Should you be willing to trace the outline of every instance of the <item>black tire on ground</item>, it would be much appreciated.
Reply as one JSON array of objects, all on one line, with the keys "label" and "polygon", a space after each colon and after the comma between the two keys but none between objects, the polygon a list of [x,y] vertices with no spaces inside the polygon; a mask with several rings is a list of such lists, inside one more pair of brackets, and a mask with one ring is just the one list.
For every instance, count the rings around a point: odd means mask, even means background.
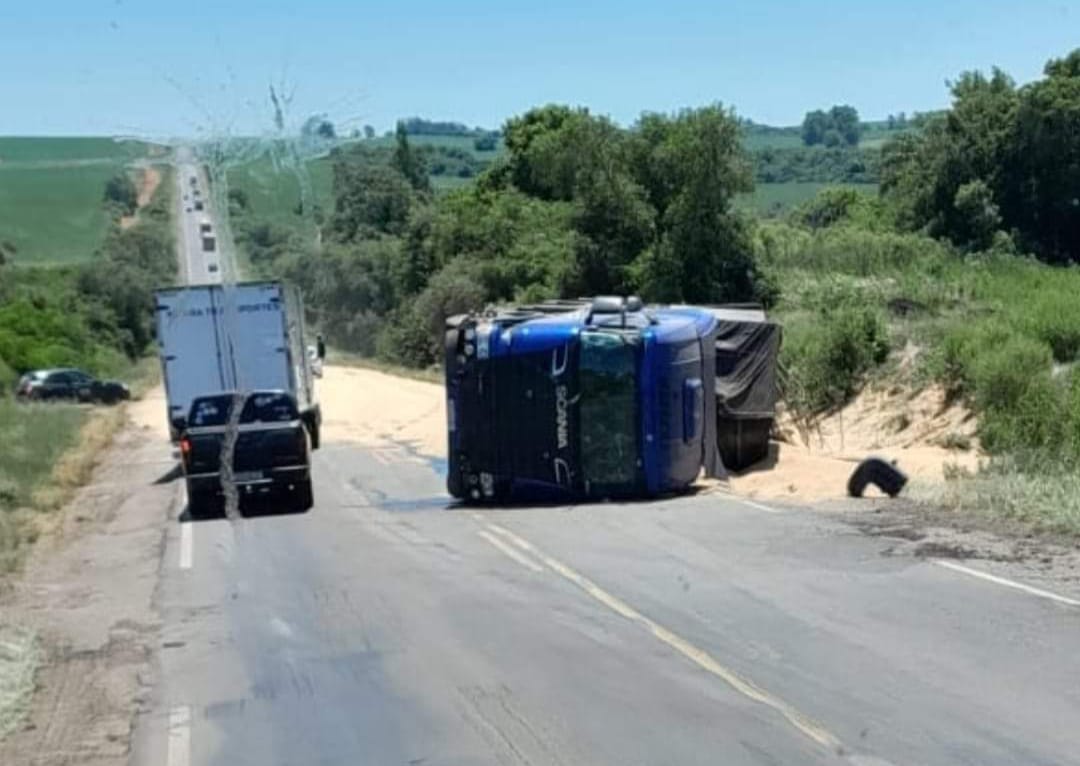
[{"label": "black tire on ground", "polygon": [[306,511],[312,508],[314,504],[313,491],[312,482],[309,480],[296,485],[292,494],[293,506],[296,511]]},{"label": "black tire on ground", "polygon": [[312,422],[309,432],[311,449],[316,451],[320,446],[320,425],[316,422]]},{"label": "black tire on ground", "polygon": [[896,497],[907,483],[908,479],[907,475],[890,462],[878,457],[872,457],[862,460],[850,477],[847,486],[848,494],[853,497],[861,497],[869,484],[875,485],[890,497]]}]

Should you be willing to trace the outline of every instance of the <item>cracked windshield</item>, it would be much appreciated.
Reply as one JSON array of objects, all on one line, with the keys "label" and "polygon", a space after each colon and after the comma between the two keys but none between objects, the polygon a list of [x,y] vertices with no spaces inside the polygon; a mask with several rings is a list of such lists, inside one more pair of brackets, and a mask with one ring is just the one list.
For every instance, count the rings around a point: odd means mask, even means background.
[{"label": "cracked windshield", "polygon": [[8,0],[0,14],[0,695],[0,766],[777,766],[1080,766],[1080,7],[1075,0],[807,4],[780,0],[553,3],[154,2],[150,0]]}]

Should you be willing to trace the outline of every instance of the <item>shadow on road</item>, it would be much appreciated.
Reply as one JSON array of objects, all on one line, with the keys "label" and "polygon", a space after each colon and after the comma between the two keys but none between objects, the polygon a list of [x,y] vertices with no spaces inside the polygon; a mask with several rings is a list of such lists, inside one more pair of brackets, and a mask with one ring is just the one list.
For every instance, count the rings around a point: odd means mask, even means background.
[{"label": "shadow on road", "polygon": [[161,485],[168,484],[182,477],[183,475],[183,469],[180,463],[176,463],[168,471],[153,482],[154,485]]}]

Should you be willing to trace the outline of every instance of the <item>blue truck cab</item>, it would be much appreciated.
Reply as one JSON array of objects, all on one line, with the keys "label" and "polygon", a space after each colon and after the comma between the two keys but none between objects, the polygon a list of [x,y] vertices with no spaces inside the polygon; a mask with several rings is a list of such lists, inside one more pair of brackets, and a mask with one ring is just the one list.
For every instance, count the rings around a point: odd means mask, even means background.
[{"label": "blue truck cab", "polygon": [[716,444],[715,363],[716,318],[710,311],[692,308],[645,308],[637,298],[599,298],[585,301],[556,301],[504,311],[453,317],[447,321],[445,356],[448,429],[448,489],[451,495],[470,503],[556,502],[611,498],[648,497],[685,490],[700,474],[723,475]]}]

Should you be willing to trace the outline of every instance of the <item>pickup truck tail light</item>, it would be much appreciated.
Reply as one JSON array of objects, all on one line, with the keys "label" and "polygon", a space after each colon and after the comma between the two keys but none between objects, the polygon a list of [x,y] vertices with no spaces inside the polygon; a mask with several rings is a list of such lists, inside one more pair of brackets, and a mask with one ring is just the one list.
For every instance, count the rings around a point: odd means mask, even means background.
[{"label": "pickup truck tail light", "polygon": [[186,464],[190,457],[192,446],[190,439],[185,436],[180,439],[179,446],[182,460]]}]

